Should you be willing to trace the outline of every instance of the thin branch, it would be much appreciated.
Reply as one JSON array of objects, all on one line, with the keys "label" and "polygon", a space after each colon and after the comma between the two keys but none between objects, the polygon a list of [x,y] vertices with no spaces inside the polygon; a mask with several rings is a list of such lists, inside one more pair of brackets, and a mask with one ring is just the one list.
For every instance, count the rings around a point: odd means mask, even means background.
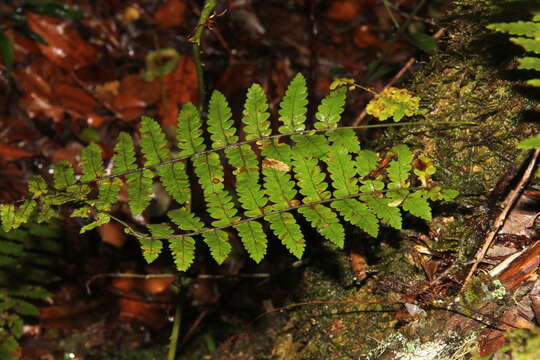
[{"label": "thin branch", "polygon": [[491,230],[486,236],[483,245],[476,255],[475,260],[464,281],[461,290],[462,291],[474,274],[479,264],[483,259],[491,245],[495,237],[504,224],[505,221],[510,211],[513,207],[524,189],[526,185],[529,181],[539,157],[540,153],[540,149],[535,149],[529,163],[518,184],[510,193],[506,198],[503,204],[503,209],[497,217]]},{"label": "thin branch", "polygon": [[200,47],[202,34],[205,27],[217,3],[217,0],[206,0],[203,8],[200,15],[196,29],[194,34],[189,40],[193,42],[193,56],[195,64],[198,84],[199,90],[199,108],[201,111],[204,103],[205,105],[206,90],[205,90],[203,66],[200,55],[201,51]]}]

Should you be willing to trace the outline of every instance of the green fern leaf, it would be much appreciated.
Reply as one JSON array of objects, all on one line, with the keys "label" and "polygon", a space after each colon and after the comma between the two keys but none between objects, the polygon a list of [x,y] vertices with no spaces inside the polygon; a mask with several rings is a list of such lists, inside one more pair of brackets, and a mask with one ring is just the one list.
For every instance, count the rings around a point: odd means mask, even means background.
[{"label": "green fern leaf", "polygon": [[74,171],[70,163],[65,160],[63,160],[53,165],[53,169],[54,185],[57,190],[62,190],[67,188],[75,184],[76,182]]},{"label": "green fern leaf", "polygon": [[181,229],[187,231],[200,231],[204,229],[204,225],[200,219],[194,214],[188,210],[184,208],[180,208],[169,211],[167,214],[170,219]]},{"label": "green fern leaf", "polygon": [[536,57],[524,57],[520,59],[518,59],[519,63],[518,69],[533,70],[540,71],[540,58]]},{"label": "green fern leaf", "polygon": [[108,223],[110,222],[110,217],[106,214],[102,213],[98,213],[97,215],[97,219],[89,224],[86,225],[81,228],[80,232],[81,234],[87,231],[89,231],[95,228]]},{"label": "green fern leaf", "polygon": [[378,218],[384,221],[389,225],[394,228],[398,230],[402,229],[402,218],[400,208],[388,206],[393,201],[390,199],[378,198],[371,196],[364,196],[360,198],[374,211]]},{"label": "green fern leaf", "polygon": [[[259,184],[259,172],[256,154],[252,150],[248,144],[237,147],[226,148],[225,154],[229,162],[235,169],[233,173],[237,176],[235,188],[240,202],[247,216],[258,216],[263,215],[263,209],[268,201]],[[238,142],[231,118],[231,112],[225,97],[220,93],[215,91],[212,96],[209,107],[208,129],[211,135],[213,149]],[[247,222],[234,227],[239,231],[240,238],[249,255],[258,263],[263,257],[266,251],[266,237],[259,222]],[[230,223],[238,220],[231,211],[226,221],[220,224]],[[213,181],[211,185],[209,182],[206,186],[217,187],[217,181]],[[223,199],[230,204],[228,194],[224,194]],[[223,194],[224,190],[220,186],[218,191]],[[220,167],[216,167],[219,173],[221,171]],[[205,176],[208,174],[198,174],[198,176]],[[213,222],[214,227],[220,223]],[[218,199],[218,196],[210,199]],[[221,203],[218,207],[224,207]]]},{"label": "green fern leaf", "polygon": [[[248,216],[258,216],[263,214],[262,209],[266,204],[267,200],[259,185],[258,166],[256,155],[251,149],[249,145],[244,145],[239,147],[229,148],[225,150],[225,154],[230,164],[235,167],[234,173],[237,177],[236,190],[240,201]],[[220,93],[215,90],[210,101],[209,112],[209,119],[208,123],[214,148],[220,147],[238,142],[238,136],[235,135],[236,130],[232,127],[231,112],[225,97]],[[258,262],[263,258],[266,248],[266,241],[261,224],[255,222],[242,224],[237,227],[239,231],[241,239],[249,254]]]},{"label": "green fern leaf", "polygon": [[268,216],[264,218],[270,223],[270,227],[286,248],[295,256],[299,259],[301,258],[305,248],[305,240],[299,226],[291,213],[281,213]]},{"label": "green fern leaf", "polygon": [[169,160],[169,152],[167,148],[167,143],[165,135],[157,122],[151,118],[146,116],[142,116],[141,121],[141,127],[140,131],[141,139],[140,143],[142,151],[146,159],[145,165],[149,166],[161,163]]},{"label": "green fern leaf", "polygon": [[28,222],[29,218],[33,213],[37,205],[37,203],[33,200],[26,200],[18,209],[15,205],[11,204],[0,204],[0,213],[2,225],[2,229],[7,232],[17,228],[24,224]]},{"label": "green fern leaf", "polygon": [[188,156],[205,150],[204,140],[202,136],[201,122],[200,115],[196,107],[191,103],[186,103],[183,107],[178,117],[178,124],[176,137],[178,142],[178,148],[181,150],[179,154],[181,156]]},{"label": "green fern leaf", "polygon": [[388,187],[392,189],[401,188],[407,188],[409,185],[408,179],[412,168],[411,163],[413,159],[412,153],[407,146],[402,144],[403,145],[398,145],[392,148],[392,151],[396,154],[397,158],[396,160],[392,160],[389,165],[387,170],[388,176],[391,182]]},{"label": "green fern leaf", "polygon": [[294,135],[290,137],[295,143],[293,153],[299,153],[305,156],[311,157],[322,158],[328,151],[328,141],[324,135],[314,134],[304,134],[300,135]]},{"label": "green fern leaf", "polygon": [[21,299],[13,299],[13,310],[18,314],[24,316],[37,316],[39,315],[39,311],[37,307],[29,302]]},{"label": "green fern leaf", "polygon": [[339,212],[343,216],[345,220],[356,226],[357,226],[373,237],[377,237],[379,229],[379,225],[377,217],[370,211],[366,205],[358,201],[351,199],[344,200],[340,200],[332,202],[331,206]]},{"label": "green fern leaf", "polygon": [[376,152],[368,150],[361,150],[358,155],[356,159],[356,165],[357,173],[361,176],[359,177],[364,177],[370,174],[374,170],[375,170],[379,162],[379,158]]},{"label": "green fern leaf", "polygon": [[0,212],[2,223],[2,229],[6,232],[8,232],[14,228],[16,222],[15,209],[15,205],[11,204],[0,204]]},{"label": "green fern leaf", "polygon": [[153,179],[153,172],[147,169],[143,171],[126,175],[129,204],[132,215],[136,216],[142,213],[149,205],[151,200]]},{"label": "green fern leaf", "polygon": [[[192,237],[181,236],[178,238],[174,238],[169,241],[169,246],[173,254],[177,268],[182,271],[185,271],[193,261],[195,248],[195,243]],[[172,210],[167,213],[169,217],[180,229],[188,231],[201,231],[204,229],[204,225],[200,219],[195,214],[184,208],[181,208]],[[219,249],[215,251],[219,256],[223,256]],[[206,243],[212,245],[211,250],[214,245],[212,241]],[[216,244],[220,245],[219,242]]]},{"label": "green fern leaf", "polygon": [[496,23],[488,25],[487,28],[493,30],[506,33],[513,35],[525,36],[535,38],[540,38],[540,22],[522,21],[516,21],[518,22],[506,23]]},{"label": "green fern leaf", "polygon": [[236,215],[237,211],[233,203],[230,195],[224,188],[223,182],[224,180],[224,173],[218,153],[210,153],[196,157],[192,159],[195,172],[203,190],[208,212],[213,219],[212,225],[216,227],[231,225],[239,220]]},{"label": "green fern leaf", "polygon": [[266,253],[267,243],[267,238],[262,226],[259,222],[255,221],[251,221],[242,223],[234,227],[238,230],[238,231],[243,244],[248,253],[253,260],[258,263],[263,259]]},{"label": "green fern leaf", "polygon": [[84,182],[93,180],[102,176],[105,174],[102,157],[102,150],[97,144],[93,143],[83,149],[81,155],[81,167],[83,175],[81,176],[80,180]]},{"label": "green fern leaf", "polygon": [[522,46],[526,51],[531,52],[538,54],[540,54],[540,39],[515,38],[510,38],[511,41],[518,45]]},{"label": "green fern leaf", "polygon": [[203,233],[203,237],[205,242],[208,246],[210,250],[212,256],[218,264],[222,264],[228,256],[231,250],[231,246],[228,240],[229,236],[225,231],[219,230],[215,230]]},{"label": "green fern leaf", "polygon": [[307,94],[306,81],[302,74],[298,73],[292,80],[287,89],[284,97],[280,105],[279,116],[280,114],[279,120],[284,124],[278,128],[280,133],[285,133],[304,130],[305,128],[305,123],[307,108]]},{"label": "green fern leaf", "polygon": [[143,252],[143,256],[147,263],[152,263],[158,257],[161,252],[163,245],[162,241],[157,238],[171,237],[174,233],[173,229],[167,224],[149,224],[147,226],[151,233],[152,237],[144,241],[146,243],[141,242]]},{"label": "green fern leaf", "polygon": [[263,210],[268,202],[268,200],[259,184],[259,167],[256,155],[249,145],[242,145],[236,148],[230,148],[224,151],[230,164],[235,167],[234,173],[236,176],[236,184],[235,188],[238,195],[238,199],[245,211],[245,215],[250,217],[263,215]]},{"label": "green fern leaf", "polygon": [[179,271],[185,271],[189,268],[192,263],[194,259],[195,253],[195,241],[192,237],[180,236],[178,237],[174,237],[169,240],[169,248],[173,256],[174,262],[176,266]]},{"label": "green fern leaf", "polygon": [[118,195],[120,191],[121,185],[121,181],[117,178],[113,178],[98,182],[98,191],[99,189],[98,198],[96,204],[97,209],[105,211],[109,211],[112,205],[116,203],[118,199]]},{"label": "green fern leaf", "polygon": [[248,90],[243,112],[243,118],[242,120],[245,125],[244,130],[246,134],[246,140],[251,140],[257,138],[261,138],[269,136],[271,133],[270,123],[268,119],[270,116],[268,109],[267,99],[262,87],[258,84],[253,84]]},{"label": "green fern leaf", "polygon": [[48,193],[48,188],[47,184],[43,178],[44,177],[38,176],[40,175],[36,175],[34,176],[28,180],[28,191],[33,194],[33,198],[37,198]]},{"label": "green fern leaf", "polygon": [[326,161],[334,189],[334,197],[340,197],[352,195],[358,193],[358,181],[356,177],[356,168],[351,156],[344,147],[331,146],[330,150]]},{"label": "green fern leaf", "polygon": [[344,246],[345,235],[345,231],[336,214],[332,210],[325,206],[320,204],[316,204],[309,207],[302,207],[297,210],[303,215],[317,231],[327,239],[336,245],[341,248]]},{"label": "green fern leaf", "polygon": [[232,114],[227,101],[224,95],[218,91],[213,91],[209,104],[208,117],[208,131],[211,133],[212,147],[217,148],[238,142],[238,136],[235,135],[236,130],[233,126]]},{"label": "green fern leaf", "polygon": [[296,177],[298,181],[298,185],[300,189],[300,193],[304,196],[303,201],[305,203],[315,202],[328,199],[332,196],[328,190],[328,185],[325,179],[326,177],[319,167],[317,159],[304,156],[299,153],[295,153],[293,157],[293,164]]},{"label": "green fern leaf", "polygon": [[358,153],[360,150],[360,144],[354,130],[346,128],[338,128],[334,130],[327,133],[327,137],[329,141],[332,145],[336,147],[345,149],[351,153]]},{"label": "green fern leaf", "polygon": [[431,208],[428,202],[425,198],[425,191],[416,191],[416,192],[409,194],[403,202],[402,208],[409,212],[413,215],[423,219],[427,221],[431,221],[432,217],[431,212]]},{"label": "green fern leaf", "polygon": [[115,154],[112,158],[113,166],[114,164],[115,173],[122,173],[128,171],[133,170],[137,168],[135,155],[135,150],[133,140],[130,135],[122,131],[119,135],[117,142],[114,148]]},{"label": "green fern leaf", "polygon": [[517,145],[518,148],[523,149],[539,149],[540,147],[540,134],[538,134],[534,136],[523,140]]},{"label": "green fern leaf", "polygon": [[329,93],[322,101],[315,116],[317,120],[314,125],[315,129],[333,129],[337,127],[344,109],[346,98],[346,88],[342,87],[336,90]]},{"label": "green fern leaf", "polygon": [[175,200],[181,204],[185,203],[188,199],[190,194],[188,177],[185,171],[185,163],[178,162],[163,164],[163,163],[171,159],[171,155],[167,145],[166,137],[162,130],[160,125],[154,120],[148,117],[143,116],[141,123],[141,143],[142,151],[146,159],[145,165],[149,166],[158,164],[162,164],[157,168],[157,172],[165,189]]}]

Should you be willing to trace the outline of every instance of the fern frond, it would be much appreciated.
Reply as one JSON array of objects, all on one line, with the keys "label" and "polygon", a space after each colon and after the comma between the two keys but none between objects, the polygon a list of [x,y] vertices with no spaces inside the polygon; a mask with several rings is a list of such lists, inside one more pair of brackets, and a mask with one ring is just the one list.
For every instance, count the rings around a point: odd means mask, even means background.
[{"label": "fern frond", "polygon": [[305,130],[305,123],[307,108],[307,94],[306,81],[302,74],[298,73],[292,80],[287,89],[284,97],[280,104],[279,116],[279,121],[284,124],[278,128],[280,133],[287,133],[297,131]]},{"label": "fern frond", "polygon": [[432,217],[431,212],[431,208],[426,198],[426,192],[421,190],[409,194],[403,202],[403,209],[409,212],[413,215],[423,219],[427,221],[431,221]]},{"label": "fern frond", "polygon": [[224,95],[218,91],[213,91],[209,104],[208,115],[208,130],[211,135],[212,145],[213,148],[218,148],[238,142],[238,136],[235,135],[236,130],[233,126],[232,114],[227,101]]},{"label": "fern frond", "polygon": [[379,161],[378,154],[370,150],[361,150],[358,154],[356,161],[356,166],[357,172],[361,178],[365,177],[370,174],[374,170],[375,170]]},{"label": "fern frond", "polygon": [[173,256],[174,262],[178,270],[182,271],[186,271],[190,266],[194,260],[195,252],[195,241],[192,237],[178,236],[169,239],[169,248]]},{"label": "fern frond", "polygon": [[[245,144],[237,147],[226,148],[225,153],[228,161],[235,169],[233,173],[236,177],[235,189],[239,200],[247,216],[258,216],[263,215],[263,209],[268,201],[259,184],[259,171],[257,157],[249,145]],[[238,141],[231,117],[231,111],[225,97],[215,90],[210,100],[208,120],[208,129],[211,135],[212,147],[216,148],[236,143]],[[235,227],[238,231],[242,242],[250,255],[256,262],[260,262],[266,252],[266,237],[260,223],[254,221],[241,224]]]},{"label": "fern frond", "polygon": [[540,54],[540,39],[517,38],[510,38],[510,40],[516,44],[521,46],[527,51],[532,52],[538,54]]},{"label": "fern frond", "polygon": [[270,116],[268,109],[267,99],[262,87],[258,84],[254,84],[248,89],[246,101],[244,106],[242,122],[245,124],[244,130],[246,134],[246,140],[251,140],[266,137],[271,134],[270,122],[267,120]]},{"label": "fern frond", "polygon": [[131,136],[125,132],[121,132],[118,137],[117,142],[114,148],[115,154],[112,158],[112,162],[114,166],[114,172],[121,173],[136,169],[137,167],[136,163],[135,150],[133,140]]},{"label": "fern frond", "polygon": [[344,109],[346,98],[346,87],[340,87],[325,96],[318,107],[318,110],[315,116],[317,120],[314,124],[315,129],[334,129],[337,127]]},{"label": "fern frond", "polygon": [[181,150],[179,154],[181,156],[188,156],[205,150],[204,140],[202,136],[201,121],[199,112],[195,106],[191,103],[187,103],[183,107],[178,116],[178,125],[176,138],[178,142],[177,146]]},{"label": "fern frond", "polygon": [[76,180],[74,171],[70,163],[66,160],[62,160],[53,165],[54,188],[58,190],[62,190],[67,188],[75,184]]},{"label": "fern frond", "polygon": [[540,38],[540,22],[526,21],[517,21],[510,23],[496,23],[488,25],[487,28],[493,30],[510,34],[511,35],[516,35],[529,37],[536,38]]},{"label": "fern frond", "polygon": [[178,203],[183,204],[188,200],[190,193],[189,182],[184,163],[180,162],[162,164],[171,159],[171,154],[167,144],[166,137],[159,124],[154,120],[148,117],[143,116],[141,122],[141,145],[142,151],[146,159],[145,165],[150,166],[160,164],[157,168],[157,172],[165,189]]},{"label": "fern frond", "polygon": [[408,181],[409,176],[412,169],[411,163],[413,159],[413,155],[409,149],[406,145],[398,145],[392,148],[392,150],[396,155],[397,159],[391,161],[389,165],[387,170],[388,176],[391,182],[387,185],[391,189],[402,188],[406,188],[410,185]]},{"label": "fern frond", "polygon": [[346,220],[352,224],[360,228],[373,237],[377,237],[379,229],[379,223],[376,216],[372,213],[366,205],[358,201],[351,199],[341,200],[332,202],[331,206],[339,212],[344,218]]},{"label": "fern frond", "polygon": [[249,255],[255,262],[259,263],[264,257],[266,253],[267,243],[267,237],[264,231],[262,226],[260,222],[254,221],[249,221],[235,226],[239,234],[243,244]]},{"label": "fern frond", "polygon": [[345,148],[339,147],[334,145],[330,149],[326,161],[329,173],[332,180],[332,185],[335,189],[333,193],[334,197],[342,197],[358,193],[358,179],[355,177],[356,173],[356,168],[351,156]]},{"label": "fern frond", "polygon": [[[204,242],[209,246],[212,256],[220,265],[226,258],[232,249],[228,241],[228,235],[225,231],[219,230],[214,230],[203,233]],[[184,208],[180,208],[168,212],[168,215],[175,224],[183,230],[194,231],[201,231],[205,229],[205,227],[201,220],[194,214]],[[193,256],[187,251],[191,251],[191,241],[189,237],[181,237],[182,243],[178,244],[172,238],[169,245],[175,248],[178,253],[178,261],[184,264]]]},{"label": "fern frond", "polygon": [[392,199],[378,198],[371,196],[365,196],[360,198],[367,203],[368,207],[373,210],[378,218],[384,221],[389,225],[394,228],[398,230],[402,229],[402,219],[401,212],[399,208],[390,206]]},{"label": "fern frond", "polygon": [[345,149],[351,153],[358,153],[360,150],[360,143],[353,129],[347,128],[338,128],[327,133],[327,138],[332,145],[336,147]]},{"label": "fern frond", "polygon": [[87,182],[103,176],[105,172],[104,169],[102,157],[102,150],[97,144],[93,143],[83,149],[81,155],[81,164],[82,174],[80,181]]},{"label": "fern frond", "polygon": [[48,193],[49,189],[46,182],[45,181],[42,176],[36,175],[34,176],[28,180],[28,190],[32,195],[33,198],[37,198]]},{"label": "fern frond", "polygon": [[344,246],[345,235],[345,231],[336,214],[329,208],[321,204],[316,204],[309,207],[303,207],[298,209],[298,212],[302,214],[319,233],[325,237],[325,238],[341,248]]},{"label": "fern frond", "polygon": [[305,248],[305,240],[298,224],[291,213],[280,213],[271,215],[265,217],[265,220],[269,222],[271,228],[274,233],[281,241],[286,248],[295,256],[300,259],[301,258]]}]

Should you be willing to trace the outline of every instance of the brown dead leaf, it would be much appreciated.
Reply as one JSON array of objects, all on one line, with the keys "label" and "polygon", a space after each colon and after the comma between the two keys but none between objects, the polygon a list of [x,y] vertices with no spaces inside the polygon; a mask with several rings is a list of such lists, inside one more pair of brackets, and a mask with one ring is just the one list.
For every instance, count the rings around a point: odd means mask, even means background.
[{"label": "brown dead leaf", "polygon": [[359,13],[359,7],[356,1],[347,0],[331,2],[325,14],[326,17],[331,20],[349,22],[354,20],[358,17]]},{"label": "brown dead leaf", "polygon": [[155,305],[139,301],[126,298],[120,298],[118,302],[120,309],[118,317],[120,320],[127,321],[136,321],[144,324],[156,330],[161,328],[167,323],[166,317]]},{"label": "brown dead leaf", "polygon": [[153,82],[163,81],[165,90],[160,104],[159,113],[162,125],[170,125],[175,126],[177,122],[178,110],[178,105],[190,102],[197,103],[198,93],[197,78],[195,69],[195,65],[193,61],[190,57],[181,57],[175,69],[169,74],[165,76],[161,81],[159,77]]},{"label": "brown dead leaf", "polygon": [[187,7],[184,0],[167,0],[158,10],[154,15],[154,21],[158,27],[164,29],[173,27],[181,25],[184,21],[185,16]]},{"label": "brown dead leaf", "polygon": [[28,158],[36,155],[32,152],[27,151],[13,145],[4,144],[0,144],[0,162],[4,162],[16,160],[23,158]]},{"label": "brown dead leaf", "polygon": [[38,43],[41,53],[52,62],[67,70],[75,70],[93,63],[97,61],[97,54],[94,48],[80,37],[77,31],[65,20],[37,14],[29,12],[26,15],[30,29],[43,38],[47,44]]},{"label": "brown dead leaf", "polygon": [[371,26],[367,25],[361,25],[356,28],[354,35],[354,42],[357,47],[362,49],[374,47],[375,48],[383,48],[386,44],[378,38],[374,33]]},{"label": "brown dead leaf", "polygon": [[98,106],[97,101],[84,90],[77,86],[62,83],[54,86],[54,95],[56,99],[64,108],[73,110],[79,113],[84,116],[88,114],[93,112]]},{"label": "brown dead leaf", "polygon": [[175,279],[176,278],[172,277],[165,277],[153,278],[145,279],[143,286],[144,292],[151,294],[157,294],[162,292],[170,288]]},{"label": "brown dead leaf", "polygon": [[126,240],[126,235],[119,224],[115,222],[112,222],[105,224],[98,227],[98,231],[100,235],[102,242],[109,244],[118,248],[121,248],[124,244]]}]

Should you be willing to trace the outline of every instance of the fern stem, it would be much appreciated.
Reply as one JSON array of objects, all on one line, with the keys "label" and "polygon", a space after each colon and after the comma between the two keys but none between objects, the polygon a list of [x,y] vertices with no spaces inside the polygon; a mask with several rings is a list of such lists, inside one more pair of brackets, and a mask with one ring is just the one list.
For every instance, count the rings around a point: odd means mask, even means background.
[{"label": "fern stem", "polygon": [[205,92],[204,77],[203,67],[202,65],[200,53],[201,51],[200,47],[201,39],[204,28],[210,17],[217,3],[217,0],[206,0],[203,8],[200,15],[195,31],[194,35],[189,39],[193,44],[193,56],[195,64],[198,84],[199,90],[199,108],[201,111],[204,103],[205,105],[206,90]]},{"label": "fern stem", "polygon": [[[168,160],[160,163],[138,167],[138,168],[99,177],[90,181],[78,182],[77,185],[86,185],[95,182],[127,175],[149,169],[154,169],[161,166],[170,164],[215,152],[220,152],[229,148],[239,147],[243,145],[287,137],[311,133],[315,133],[330,132],[342,129],[365,129],[391,127],[414,126],[428,125],[429,126],[443,125],[462,126],[475,126],[477,123],[464,121],[463,122],[447,121],[442,121],[440,122],[432,122],[428,123],[416,122],[391,123],[385,124],[376,124],[340,127],[329,129],[311,129],[278,134],[242,141],[236,143],[223,146],[198,152]],[[15,203],[24,201],[25,200],[20,200]]]},{"label": "fern stem", "polygon": [[175,316],[174,320],[173,327],[170,338],[167,360],[174,360],[176,356],[178,341],[182,317],[183,305],[183,297],[181,296],[177,304],[175,312]]}]

